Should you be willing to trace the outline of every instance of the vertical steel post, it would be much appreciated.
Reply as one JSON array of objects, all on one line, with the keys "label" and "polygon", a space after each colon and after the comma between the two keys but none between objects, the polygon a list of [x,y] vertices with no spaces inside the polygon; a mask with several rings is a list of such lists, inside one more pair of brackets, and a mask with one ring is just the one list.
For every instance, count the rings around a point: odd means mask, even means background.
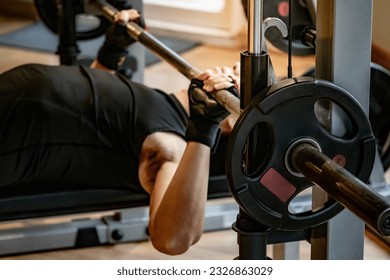
[{"label": "vertical steel post", "polygon": [[[241,83],[240,106],[243,110],[251,101],[253,96],[268,86],[268,79],[269,57],[267,52],[262,49],[263,43],[263,32],[262,28],[263,18],[263,0],[248,0],[247,4],[248,32],[248,50],[241,53]],[[267,259],[267,227],[260,225],[249,217],[241,207],[234,227],[238,234],[239,250],[239,259]],[[256,144],[255,138],[256,136],[256,131],[253,131],[247,141],[247,147],[245,155],[245,168],[246,172],[250,172],[251,167],[251,163],[255,154]]]},{"label": "vertical steel post", "polygon": [[80,51],[77,45],[76,39],[76,35],[75,8],[76,4],[74,0],[69,0],[67,1],[60,1],[58,5],[58,25],[59,43],[58,48],[56,53],[59,55],[61,65],[76,65],[77,57]]},{"label": "vertical steel post", "polygon": [[255,0],[257,1],[250,0],[248,3],[248,53],[255,55],[260,55],[262,50],[261,51],[262,41],[262,31],[263,11],[263,0]]},{"label": "vertical steel post", "polygon": [[260,91],[268,86],[268,78],[269,58],[268,54],[262,48],[263,44],[262,40],[264,40],[262,24],[263,20],[263,0],[248,0],[248,8],[247,12],[248,24],[248,50],[241,53],[241,98],[241,108],[244,109],[250,102],[253,96],[257,94]]},{"label": "vertical steel post", "polygon": [[[329,80],[349,91],[360,103],[368,114],[369,104],[371,47],[372,21],[372,0],[317,0],[317,37],[316,60],[316,78]],[[314,229],[311,242],[312,246],[312,259],[363,259],[364,233],[364,223],[349,211],[346,210],[327,223]],[[327,198],[326,194],[316,188],[314,192],[313,205],[320,204]],[[332,127],[336,124],[331,119]]]}]

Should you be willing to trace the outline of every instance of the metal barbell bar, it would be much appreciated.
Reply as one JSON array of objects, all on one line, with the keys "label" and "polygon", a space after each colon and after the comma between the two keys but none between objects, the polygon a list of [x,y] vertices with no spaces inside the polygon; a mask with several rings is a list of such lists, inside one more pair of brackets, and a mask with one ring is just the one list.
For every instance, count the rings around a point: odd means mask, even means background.
[{"label": "metal barbell bar", "polygon": [[327,157],[311,144],[306,143],[302,143],[293,148],[290,160],[295,169],[299,171],[307,178],[323,189],[331,196],[358,216],[369,225],[381,234],[386,236],[390,235],[390,206],[386,199],[360,180],[343,168],[333,160]]},{"label": "metal barbell bar", "polygon": [[[176,53],[162,43],[156,38],[154,36],[134,22],[129,22],[127,25],[127,29],[129,36],[136,40],[145,46],[150,50],[172,66],[190,80],[195,78],[201,71],[191,65]],[[240,100],[227,90],[221,90],[211,93],[212,97],[233,115],[239,116],[241,112],[239,104],[240,104]],[[110,21],[113,21],[115,16],[119,11],[105,1],[100,0],[90,1],[91,4],[98,5],[101,10]]]}]

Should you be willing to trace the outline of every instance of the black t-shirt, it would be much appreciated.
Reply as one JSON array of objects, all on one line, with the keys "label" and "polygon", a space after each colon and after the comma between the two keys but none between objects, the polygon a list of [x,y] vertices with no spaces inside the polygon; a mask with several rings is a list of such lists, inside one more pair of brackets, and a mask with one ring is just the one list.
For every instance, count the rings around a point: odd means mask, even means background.
[{"label": "black t-shirt", "polygon": [[138,166],[141,146],[146,136],[157,131],[172,132],[184,137],[187,119],[184,109],[173,96],[103,71],[76,66],[53,66],[29,64],[15,68],[0,75],[0,187],[13,185],[35,183],[50,185],[54,188],[62,185],[79,187],[81,185],[141,189],[138,177]]}]

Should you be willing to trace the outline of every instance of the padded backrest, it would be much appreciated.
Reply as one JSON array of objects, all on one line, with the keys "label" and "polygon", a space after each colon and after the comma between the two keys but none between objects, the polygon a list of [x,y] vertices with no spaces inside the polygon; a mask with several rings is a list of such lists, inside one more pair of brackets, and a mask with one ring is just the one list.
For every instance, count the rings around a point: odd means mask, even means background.
[{"label": "padded backrest", "polygon": [[[123,188],[108,186],[105,187],[89,185],[76,185],[64,184],[60,182],[46,182],[44,183],[34,183],[9,186],[0,188],[0,221],[5,221],[32,218],[37,218],[61,215],[84,213],[98,211],[106,211],[143,206],[147,206],[149,202],[149,197],[147,193],[133,189]],[[209,199],[228,197],[230,196],[224,166],[224,158],[227,141],[227,137],[222,137],[217,150],[212,156],[211,161],[208,195]]]}]

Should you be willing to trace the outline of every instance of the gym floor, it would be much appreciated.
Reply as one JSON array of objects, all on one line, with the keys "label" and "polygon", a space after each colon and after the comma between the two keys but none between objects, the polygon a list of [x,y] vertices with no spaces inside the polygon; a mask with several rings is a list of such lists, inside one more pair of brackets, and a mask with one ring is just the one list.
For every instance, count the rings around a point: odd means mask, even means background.
[{"label": "gym floor", "polygon": [[[136,259],[224,259],[230,260],[236,257],[238,253],[237,236],[233,230],[224,230],[215,232],[205,233],[200,242],[183,255],[174,257],[170,257],[157,252],[148,241],[109,246],[63,250],[4,257],[0,259],[11,259],[18,260],[37,259],[41,260],[50,259],[62,260],[93,259],[115,260]],[[231,48],[203,45],[182,54],[183,58],[190,62],[193,66],[203,69],[211,68],[217,65],[230,65],[239,60],[240,52],[245,50],[245,39],[243,39],[243,45]],[[189,81],[167,64],[162,62],[151,66],[145,70],[145,84],[171,92],[187,87]],[[58,64],[58,57],[53,54],[29,51],[6,47],[0,47],[0,72],[25,63],[40,63],[54,65]],[[365,240],[365,246],[364,259],[371,260],[390,260],[390,247],[368,231]],[[286,76],[287,68],[287,58],[285,54],[271,49],[271,56],[277,76],[282,77]],[[0,33],[7,32],[29,23],[29,21],[0,16]],[[295,57],[293,61],[294,67],[294,76],[298,76],[314,65],[314,57]],[[302,240],[300,244],[300,259],[310,259],[310,245]],[[14,223],[0,224],[0,229],[12,226],[22,226],[26,224],[33,224],[39,221],[34,220],[30,221],[19,221]],[[58,217],[38,222],[51,223],[76,218],[72,217]],[[271,247],[269,256],[272,257]]]}]

